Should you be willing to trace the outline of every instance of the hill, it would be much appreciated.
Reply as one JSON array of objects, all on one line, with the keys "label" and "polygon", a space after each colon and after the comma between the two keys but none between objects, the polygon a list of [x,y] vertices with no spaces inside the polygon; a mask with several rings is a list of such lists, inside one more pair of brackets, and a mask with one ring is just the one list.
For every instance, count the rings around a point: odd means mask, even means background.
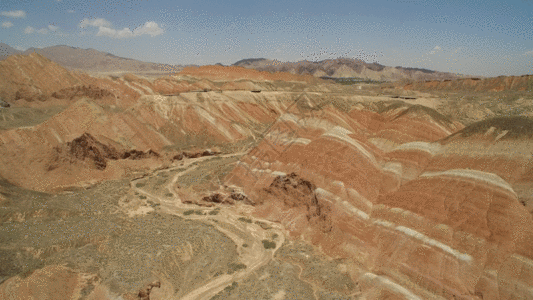
[{"label": "hill", "polygon": [[134,59],[120,57],[113,54],[93,49],[83,49],[64,45],[60,45],[42,48],[30,48],[24,51],[17,50],[4,43],[0,43],[0,60],[3,60],[14,54],[21,54],[28,55],[35,52],[55,62],[68,69],[73,70],[75,69],[92,72],[122,72],[147,73],[151,72],[158,73],[170,73],[180,71],[182,67],[173,65],[139,61]]}]

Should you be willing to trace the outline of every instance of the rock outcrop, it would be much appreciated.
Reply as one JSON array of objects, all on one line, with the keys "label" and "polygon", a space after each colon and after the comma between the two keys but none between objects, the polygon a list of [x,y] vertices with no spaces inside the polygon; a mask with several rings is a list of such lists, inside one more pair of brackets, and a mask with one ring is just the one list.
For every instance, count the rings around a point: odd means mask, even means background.
[{"label": "rock outcrop", "polygon": [[55,153],[47,169],[50,171],[57,168],[63,162],[68,162],[71,164],[76,160],[84,161],[89,160],[97,170],[102,170],[106,168],[108,160],[130,159],[135,160],[161,156],[159,154],[151,150],[146,151],[117,149],[113,146],[107,145],[100,142],[89,133],[85,133],[77,138],[60,146],[54,147]]}]

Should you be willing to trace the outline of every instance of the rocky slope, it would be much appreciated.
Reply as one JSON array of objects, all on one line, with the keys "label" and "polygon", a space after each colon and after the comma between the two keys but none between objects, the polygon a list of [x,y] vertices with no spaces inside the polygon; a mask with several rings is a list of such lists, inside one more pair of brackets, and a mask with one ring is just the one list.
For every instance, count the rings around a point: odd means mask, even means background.
[{"label": "rocky slope", "polygon": [[256,205],[255,214],[284,224],[295,238],[302,238],[312,241],[333,257],[351,257],[361,265],[361,274],[357,279],[367,299],[532,299],[533,241],[533,222],[530,197],[532,164],[530,127],[533,122],[526,118],[512,119],[502,118],[471,125],[466,128],[426,107],[394,104],[378,112],[355,108],[346,114],[327,107],[308,118],[290,111],[281,116],[267,136],[240,164],[227,178],[229,184],[244,187],[244,192]]},{"label": "rocky slope", "polygon": [[61,45],[42,48],[30,48],[22,52],[20,51],[9,53],[12,54],[20,54],[29,55],[33,53],[37,53],[53,61],[70,70],[76,69],[77,70],[99,72],[165,72],[169,73],[178,71],[183,67],[164,64],[145,62],[133,59],[116,56],[112,54],[92,49],[84,49]]},{"label": "rocky slope", "polygon": [[4,43],[0,43],[0,60],[6,59],[9,56],[15,54],[19,54],[23,51],[16,50],[18,49],[13,48],[8,45]]}]

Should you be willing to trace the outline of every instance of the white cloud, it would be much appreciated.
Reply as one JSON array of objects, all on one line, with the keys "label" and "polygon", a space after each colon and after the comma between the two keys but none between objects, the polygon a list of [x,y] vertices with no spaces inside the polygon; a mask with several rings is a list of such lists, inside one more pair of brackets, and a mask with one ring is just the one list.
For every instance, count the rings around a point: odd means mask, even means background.
[{"label": "white cloud", "polygon": [[111,25],[112,24],[108,21],[102,18],[89,19],[85,18],[80,22],[79,27],[84,28],[89,27],[87,26],[100,27],[110,27]]},{"label": "white cloud", "polygon": [[13,26],[13,23],[8,21],[4,22],[1,24],[2,29],[3,28],[9,28]]},{"label": "white cloud", "polygon": [[20,46],[14,46],[12,47],[20,51],[24,51],[27,49]]},{"label": "white cloud", "polygon": [[54,25],[50,25],[52,24],[48,25],[48,29],[51,31],[57,31],[55,30],[59,29],[59,27]]},{"label": "white cloud", "polygon": [[161,34],[165,31],[156,23],[151,21],[147,21],[144,25],[136,29],[132,32],[136,35],[140,35],[147,34],[153,36],[151,37],[156,36]]},{"label": "white cloud", "polygon": [[133,37],[134,35],[132,31],[128,28],[125,28],[121,30],[117,30],[106,27],[100,27],[98,33],[95,35],[100,36],[106,36],[114,38],[126,38]]},{"label": "white cloud", "polygon": [[442,49],[441,47],[437,45],[437,46],[434,47],[432,51],[429,52],[429,54],[435,54],[437,52],[442,50]]},{"label": "white cloud", "polygon": [[74,10],[70,10],[70,9],[66,11],[69,13],[75,13],[75,11]]},{"label": "white cloud", "polygon": [[24,33],[29,34],[35,33],[36,32],[43,35],[48,33],[48,29],[44,28],[38,29],[38,30],[31,26],[27,26],[24,31]]},{"label": "white cloud", "polygon": [[526,55],[533,56],[533,50],[532,50],[525,52],[524,55]]},{"label": "white cloud", "polygon": [[130,38],[143,35],[149,35],[153,37],[161,34],[165,31],[155,22],[149,21],[143,25],[133,30],[133,31],[126,27],[120,30],[115,29],[111,28],[111,23],[103,18],[96,19],[85,19],[80,22],[79,27],[84,28],[90,26],[94,27],[98,27],[98,31],[95,36],[105,36],[119,39],[126,38]]},{"label": "white cloud", "polygon": [[35,33],[35,29],[33,27],[29,26],[27,26],[24,31],[24,33],[29,34],[33,33],[34,31]]},{"label": "white cloud", "polygon": [[17,18],[25,18],[26,16],[26,12],[21,10],[18,10],[14,11],[2,11],[0,14],[1,15],[6,17]]}]

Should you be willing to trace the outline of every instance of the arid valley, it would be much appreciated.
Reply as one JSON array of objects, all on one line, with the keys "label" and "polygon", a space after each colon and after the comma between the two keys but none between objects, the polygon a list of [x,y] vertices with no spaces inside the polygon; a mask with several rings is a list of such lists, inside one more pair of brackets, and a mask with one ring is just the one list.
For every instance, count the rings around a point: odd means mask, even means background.
[{"label": "arid valley", "polygon": [[[0,299],[280,299],[533,299],[533,76],[461,77],[443,73],[365,65],[358,61],[336,60],[312,69],[263,70],[252,66],[190,66],[165,74],[129,71],[115,74],[65,67],[38,53],[13,53],[0,62],[0,97],[4,106],[0,111]],[[319,78],[325,74],[338,79],[349,73],[369,80],[350,82]]]}]

